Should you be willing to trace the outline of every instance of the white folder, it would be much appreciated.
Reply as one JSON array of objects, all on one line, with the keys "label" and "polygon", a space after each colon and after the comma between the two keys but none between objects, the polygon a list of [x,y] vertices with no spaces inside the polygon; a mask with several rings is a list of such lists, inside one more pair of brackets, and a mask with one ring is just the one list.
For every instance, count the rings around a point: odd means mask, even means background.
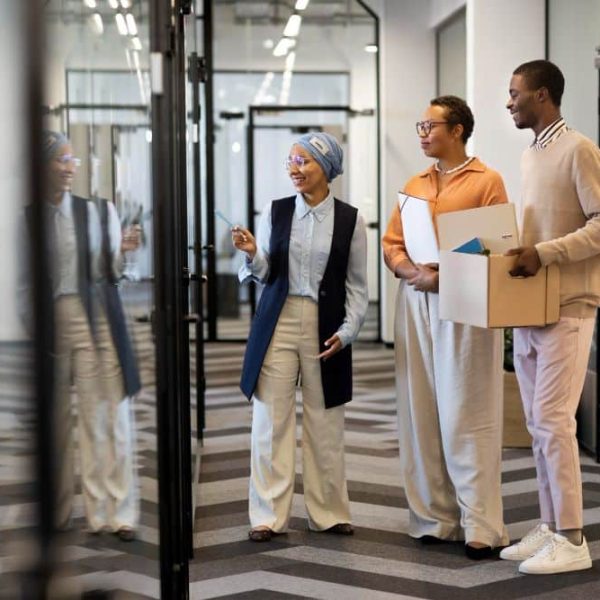
[{"label": "white folder", "polygon": [[437,238],[431,214],[428,200],[398,192],[398,200],[406,249],[411,261],[416,264],[439,263],[439,251]]},{"label": "white folder", "polygon": [[507,250],[519,246],[519,238],[514,204],[499,204],[488,206],[440,214],[436,217],[441,250],[450,250],[477,236],[486,248],[493,254],[504,254]]}]

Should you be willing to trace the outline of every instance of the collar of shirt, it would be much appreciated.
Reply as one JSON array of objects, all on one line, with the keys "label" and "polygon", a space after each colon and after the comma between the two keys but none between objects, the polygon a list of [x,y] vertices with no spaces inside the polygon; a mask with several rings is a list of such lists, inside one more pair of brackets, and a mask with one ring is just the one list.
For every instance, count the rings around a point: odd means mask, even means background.
[{"label": "collar of shirt", "polygon": [[[475,156],[466,166],[462,168],[459,172],[475,171],[478,172],[485,172],[486,168],[484,164]],[[436,162],[430,166],[430,167],[423,171],[418,174],[419,177],[423,177],[434,176],[436,172],[435,168]]]},{"label": "collar of shirt", "polygon": [[70,219],[72,216],[72,198],[70,192],[66,191],[63,195],[61,202],[57,205],[50,202],[47,203],[48,208],[52,214],[60,214],[63,218]]},{"label": "collar of shirt", "polygon": [[563,132],[567,130],[567,127],[563,117],[561,117],[545,128],[534,140],[530,146],[537,150],[541,150],[545,148],[557,139]]},{"label": "collar of shirt", "polygon": [[295,208],[296,217],[300,220],[304,218],[311,210],[316,219],[321,223],[333,208],[333,202],[334,198],[330,190],[329,193],[325,200],[324,200],[315,207],[312,207],[307,204],[303,196],[299,193],[296,195]]}]

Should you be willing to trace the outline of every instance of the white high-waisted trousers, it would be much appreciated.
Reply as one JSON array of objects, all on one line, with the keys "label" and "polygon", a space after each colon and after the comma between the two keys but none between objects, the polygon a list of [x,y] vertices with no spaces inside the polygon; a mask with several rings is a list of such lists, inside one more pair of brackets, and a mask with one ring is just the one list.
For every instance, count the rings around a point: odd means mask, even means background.
[{"label": "white high-waisted trousers", "polygon": [[308,297],[288,296],[280,316],[262,367],[253,401],[253,414],[251,444],[251,474],[249,488],[249,514],[252,527],[264,525],[276,532],[286,532],[291,514],[295,477],[296,425],[296,385],[300,373],[303,405],[302,428],[303,471],[304,498],[311,530],[324,530],[337,524],[350,522],[349,502],[345,474],[344,451],[344,406],[325,409],[320,370],[318,332],[318,305]]},{"label": "white high-waisted trousers", "polygon": [[396,371],[401,471],[410,514],[409,534],[414,537],[429,535],[448,540],[478,541],[494,547],[508,543],[508,536],[503,521],[501,487],[501,461],[503,410],[502,332],[473,327],[440,320],[438,312],[438,294],[419,292],[404,282],[400,282],[396,303],[395,336]]}]

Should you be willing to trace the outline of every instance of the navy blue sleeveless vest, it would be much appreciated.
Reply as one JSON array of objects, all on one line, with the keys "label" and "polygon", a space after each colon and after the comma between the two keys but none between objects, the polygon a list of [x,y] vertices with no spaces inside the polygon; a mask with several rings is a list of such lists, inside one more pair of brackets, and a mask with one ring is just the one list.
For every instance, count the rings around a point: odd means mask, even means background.
[{"label": "navy blue sleeveless vest", "polygon": [[[290,234],[295,206],[295,196],[274,201],[272,205],[272,229],[270,243],[270,271],[252,325],[245,354],[240,387],[247,398],[251,399],[256,387],[261,368],[289,290],[288,267]],[[357,219],[357,209],[334,199],[334,222],[332,242],[329,258],[319,289],[318,313],[319,317],[319,344],[321,351],[327,350],[323,343],[337,331],[345,318],[346,282],[347,268],[351,243]],[[352,397],[352,357],[351,346],[349,345],[326,361],[321,361],[321,375],[326,409],[348,403]]]},{"label": "navy blue sleeveless vest", "polygon": [[128,331],[126,319],[119,291],[119,283],[112,270],[112,260],[110,248],[107,200],[98,198],[95,202],[99,212],[101,227],[101,278],[98,284],[100,298],[104,305],[107,320],[109,324],[112,340],[117,353],[122,372],[125,392],[127,396],[134,396],[141,388],[141,382],[135,354]]}]

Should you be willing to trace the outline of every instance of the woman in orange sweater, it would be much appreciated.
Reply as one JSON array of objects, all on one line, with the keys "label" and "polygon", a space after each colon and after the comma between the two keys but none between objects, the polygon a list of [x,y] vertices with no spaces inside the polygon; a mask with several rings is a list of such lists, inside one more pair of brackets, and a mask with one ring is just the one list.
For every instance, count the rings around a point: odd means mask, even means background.
[{"label": "woman in orange sweater", "polygon": [[[382,242],[386,265],[400,281],[397,296],[395,319],[396,372],[401,470],[410,513],[409,535],[428,543],[444,540],[464,540],[466,555],[474,560],[492,556],[493,549],[506,544],[508,539],[502,516],[501,477],[502,393],[502,339],[500,331],[488,330],[440,320],[438,310],[438,265],[414,264],[406,252],[399,207],[395,206]],[[461,98],[444,96],[432,100],[417,128],[423,153],[437,160],[431,167],[410,179],[404,188],[405,193],[428,200],[434,223],[438,214],[508,202],[501,176],[476,158],[467,156],[465,145],[473,130],[474,120],[470,109]]]}]

